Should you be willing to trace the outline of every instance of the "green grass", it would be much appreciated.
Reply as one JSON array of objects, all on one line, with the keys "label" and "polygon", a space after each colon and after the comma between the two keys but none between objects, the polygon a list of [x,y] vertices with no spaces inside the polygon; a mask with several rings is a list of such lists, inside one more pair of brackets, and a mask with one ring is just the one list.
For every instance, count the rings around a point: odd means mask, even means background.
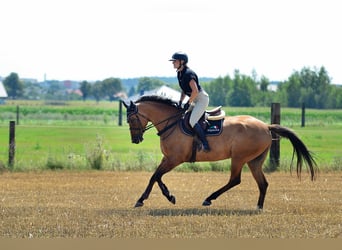
[{"label": "green grass", "polygon": [[[76,169],[88,168],[86,160],[87,153],[94,151],[98,139],[100,139],[104,157],[103,169],[116,170],[151,170],[155,168],[161,159],[161,154],[159,146],[159,138],[153,129],[145,133],[143,142],[138,145],[131,143],[128,126],[101,127],[78,127],[56,126],[16,126],[16,160],[15,169],[19,170],[32,169],[41,169],[46,167],[48,161],[54,161],[66,165],[65,168]],[[294,128],[295,131],[315,155],[320,168],[334,170],[342,170],[341,161],[342,163],[342,134],[341,126],[328,126],[323,129],[316,126],[302,128],[298,127]],[[217,171],[228,170],[229,162],[225,161],[221,161],[216,163],[206,163],[184,164],[178,170],[187,171],[201,171],[213,169]],[[281,168],[285,170],[289,170],[289,166],[292,155],[292,147],[290,142],[285,139],[281,139]],[[0,126],[0,161],[7,164],[8,158],[8,127]]]},{"label": "green grass", "polygon": [[[147,169],[155,167],[161,156],[158,146],[158,136],[153,133],[146,133],[144,143],[140,145],[131,144],[130,139],[129,131],[127,126],[99,127],[82,127],[50,126],[27,126],[21,125],[16,127],[16,169],[40,169],[44,167],[48,161],[64,162],[68,166],[65,168],[86,168],[86,154],[93,151],[98,143],[98,137],[103,150],[103,156],[105,159],[104,167],[108,169],[117,169],[119,164],[124,169],[139,169],[143,168],[142,164],[154,163],[154,166],[143,166]],[[7,163],[8,159],[8,127],[0,126],[0,161]]]},{"label": "green grass", "polygon": [[[112,102],[103,101],[98,103],[94,101],[81,102],[77,101],[63,102],[62,105],[47,105],[42,101],[8,101],[6,105],[0,105],[0,125],[7,125],[9,120],[16,120],[16,115],[17,107],[19,107],[19,123],[22,125],[39,125],[82,126],[105,126],[118,125],[119,105],[118,101]],[[321,127],[333,125],[342,125],[342,110],[320,110],[306,109],[306,125],[311,126],[317,126]],[[223,107],[227,115],[235,115],[246,114],[254,116],[269,124],[271,108],[269,107],[241,108],[239,107]],[[281,108],[281,124],[290,127],[301,125],[301,108]],[[122,120],[125,121],[125,116]]]},{"label": "green grass", "polygon": [[[322,127],[316,126],[301,128],[300,127],[294,128],[296,132],[314,154],[316,157],[320,167],[322,169],[342,170],[342,126],[338,125],[331,125],[329,126],[324,126]],[[283,140],[281,146],[282,150],[289,147],[289,143],[284,143],[285,140]]]},{"label": "green grass", "polygon": [[28,125],[52,125],[85,126],[91,125],[94,126],[108,125],[113,123],[118,124],[119,104],[118,102],[66,102],[61,105],[47,105],[43,102],[35,101],[12,101],[4,105],[0,105],[0,124],[6,124],[8,120],[13,120],[17,121],[17,110],[19,110],[19,124]]},{"label": "green grass", "polygon": [[[46,105],[42,102],[33,102],[17,101],[0,106],[0,160],[4,166],[8,163],[8,121],[16,119],[16,106],[20,105],[20,110],[27,110],[20,117],[20,125],[16,127],[16,157],[14,170],[36,170],[48,168],[85,169],[91,168],[88,159],[92,153],[99,150],[97,144],[101,144],[100,150],[103,158],[102,168],[108,170],[154,170],[162,157],[159,146],[159,138],[153,128],[145,133],[143,143],[137,145],[131,143],[129,131],[124,113],[123,126],[118,126],[118,102],[69,102],[62,105]],[[301,109],[282,108],[281,113],[281,124],[294,130],[315,155],[320,169],[327,170],[342,170],[342,110],[306,110],[306,126],[301,128]],[[206,163],[184,164],[176,169],[179,171],[225,171],[229,170],[230,161],[222,161],[213,163]],[[269,124],[270,116],[270,108],[241,108],[223,107],[227,115],[250,114]],[[288,171],[292,155],[292,144],[284,138],[281,142],[281,150],[280,169]]]}]

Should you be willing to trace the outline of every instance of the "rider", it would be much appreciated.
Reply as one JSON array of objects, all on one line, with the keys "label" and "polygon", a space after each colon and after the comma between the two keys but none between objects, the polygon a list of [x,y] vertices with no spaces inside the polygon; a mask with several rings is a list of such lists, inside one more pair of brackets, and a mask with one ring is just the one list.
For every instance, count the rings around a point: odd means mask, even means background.
[{"label": "rider", "polygon": [[188,55],[182,52],[175,52],[169,61],[172,61],[174,68],[176,69],[179,85],[182,90],[181,97],[180,96],[179,106],[181,105],[186,95],[189,97],[189,101],[183,106],[187,111],[192,105],[192,111],[189,122],[191,126],[194,130],[202,142],[204,151],[206,152],[210,151],[210,148],[204,132],[202,128],[198,123],[199,120],[204,113],[209,103],[209,96],[204,90],[199,83],[196,73],[187,66],[188,60]]}]

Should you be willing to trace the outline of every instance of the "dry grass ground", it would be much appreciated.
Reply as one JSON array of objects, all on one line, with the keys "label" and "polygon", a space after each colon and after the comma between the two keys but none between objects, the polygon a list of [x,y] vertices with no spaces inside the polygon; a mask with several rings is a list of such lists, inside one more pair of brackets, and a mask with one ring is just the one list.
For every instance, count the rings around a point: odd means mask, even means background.
[{"label": "dry grass ground", "polygon": [[243,173],[241,185],[222,195],[208,208],[201,206],[203,199],[228,181],[229,173],[187,173],[171,172],[164,177],[164,181],[177,200],[176,206],[169,203],[162,195],[157,184],[153,190],[150,197],[142,208],[134,209],[134,205],[146,186],[151,174],[146,172],[51,172],[47,171],[40,173],[4,173],[0,175],[0,238],[86,238],[94,237],[119,238],[150,238],[154,239],[169,238],[262,238],[266,239],[273,238],[297,239],[304,238],[342,238],[342,173],[321,173],[315,182],[311,182],[305,173],[301,181],[287,173],[274,173],[266,176],[270,184],[263,212],[255,210],[258,194],[256,183],[249,172]]}]

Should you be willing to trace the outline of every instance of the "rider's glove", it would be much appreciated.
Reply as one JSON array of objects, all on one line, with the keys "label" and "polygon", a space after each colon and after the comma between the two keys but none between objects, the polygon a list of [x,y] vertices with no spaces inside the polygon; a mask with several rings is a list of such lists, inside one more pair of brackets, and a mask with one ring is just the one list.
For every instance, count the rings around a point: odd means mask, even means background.
[{"label": "rider's glove", "polygon": [[178,110],[179,109],[182,109],[182,101],[179,101],[177,105]]},{"label": "rider's glove", "polygon": [[185,105],[184,103],[184,110],[188,110],[190,106],[189,102],[188,101]]}]

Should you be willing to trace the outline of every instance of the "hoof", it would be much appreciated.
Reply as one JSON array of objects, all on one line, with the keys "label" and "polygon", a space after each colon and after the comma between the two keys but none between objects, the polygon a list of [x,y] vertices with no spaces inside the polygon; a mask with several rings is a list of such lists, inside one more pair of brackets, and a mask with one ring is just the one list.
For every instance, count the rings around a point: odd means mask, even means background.
[{"label": "hoof", "polygon": [[209,201],[205,200],[202,204],[204,206],[210,206],[212,203]]},{"label": "hoof", "polygon": [[259,211],[263,211],[263,207],[261,206],[257,206],[256,210]]},{"label": "hoof", "polygon": [[139,202],[139,201],[135,204],[135,208],[140,207],[141,207],[145,204],[143,202]]},{"label": "hoof", "polygon": [[170,201],[172,204],[176,204],[176,198],[173,196],[172,195]]}]

